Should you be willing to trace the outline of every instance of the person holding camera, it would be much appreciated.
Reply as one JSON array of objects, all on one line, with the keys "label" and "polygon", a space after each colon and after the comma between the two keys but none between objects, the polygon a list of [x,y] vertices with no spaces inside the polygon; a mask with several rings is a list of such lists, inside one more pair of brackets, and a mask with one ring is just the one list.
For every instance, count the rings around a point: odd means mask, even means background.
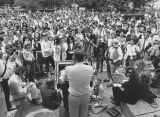
[{"label": "person holding camera", "polygon": [[16,54],[14,46],[10,44],[6,44],[5,48],[5,52],[7,52],[3,54],[3,61],[2,59],[4,67],[4,72],[3,76],[1,76],[3,80],[2,79],[1,85],[2,85],[5,96],[7,108],[9,112],[10,111],[16,109],[16,107],[15,106],[11,104],[10,99],[10,92],[8,84],[8,81],[10,77],[14,72],[14,70],[17,64],[16,63],[17,54]]}]

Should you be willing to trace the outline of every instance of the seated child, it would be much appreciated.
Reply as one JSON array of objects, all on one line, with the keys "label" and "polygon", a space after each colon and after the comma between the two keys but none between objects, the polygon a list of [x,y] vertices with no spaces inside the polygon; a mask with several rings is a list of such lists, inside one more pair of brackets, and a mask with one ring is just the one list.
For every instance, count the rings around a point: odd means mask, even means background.
[{"label": "seated child", "polygon": [[98,99],[103,99],[103,95],[104,91],[103,87],[101,83],[101,80],[100,79],[96,79],[93,83],[93,87],[91,87],[92,94],[91,98]]}]

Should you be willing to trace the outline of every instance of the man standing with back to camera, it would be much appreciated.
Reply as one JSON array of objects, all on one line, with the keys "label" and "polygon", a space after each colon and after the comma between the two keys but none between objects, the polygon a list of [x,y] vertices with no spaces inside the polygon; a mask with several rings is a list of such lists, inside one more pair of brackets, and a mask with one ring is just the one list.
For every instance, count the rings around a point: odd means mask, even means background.
[{"label": "man standing with back to camera", "polygon": [[74,52],[74,56],[75,65],[71,66],[67,66],[64,72],[61,76],[61,80],[64,81],[69,81],[69,87],[68,91],[69,91],[68,101],[69,107],[69,111],[70,117],[86,117],[88,116],[88,112],[90,96],[90,86],[91,76],[92,76],[94,71],[92,67],[88,65],[83,64],[84,56],[84,55],[83,51],[78,49]]}]

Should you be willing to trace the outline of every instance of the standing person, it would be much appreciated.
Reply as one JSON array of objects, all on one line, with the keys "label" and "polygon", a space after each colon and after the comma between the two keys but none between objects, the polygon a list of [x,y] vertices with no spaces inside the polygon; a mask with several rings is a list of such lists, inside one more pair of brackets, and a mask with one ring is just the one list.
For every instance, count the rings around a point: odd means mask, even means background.
[{"label": "standing person", "polygon": [[67,39],[67,49],[66,54],[67,52],[67,56],[66,60],[73,60],[72,56],[73,58],[73,53],[72,53],[74,45],[74,38],[70,32],[69,35]]},{"label": "standing person", "polygon": [[69,90],[68,88],[69,94],[68,101],[69,105],[69,109],[70,117],[87,117],[88,115],[89,102],[90,96],[90,86],[91,76],[92,76],[94,71],[92,67],[87,65],[83,64],[83,61],[85,56],[82,50],[76,50],[74,54],[74,57],[75,65],[66,67],[64,73],[61,78],[64,81],[69,81]]},{"label": "standing person", "polygon": [[53,47],[51,41],[48,40],[48,36],[49,35],[45,34],[43,36],[43,41],[41,42],[41,46],[42,54],[44,58],[46,66],[46,69],[48,73],[49,71],[49,63],[51,63],[53,68],[54,69],[55,69],[55,65],[54,60],[52,54],[53,56]]},{"label": "standing person", "polygon": [[[0,103],[1,101],[0,108],[0,117],[7,117],[7,109],[5,101],[5,98],[1,84],[2,82],[2,78],[0,77]],[[0,53],[0,58],[1,56],[0,61],[0,76],[2,76],[4,75],[5,69],[5,65],[3,64],[2,57],[3,55],[1,50]],[[3,38],[1,37],[0,37],[0,48],[2,45]]]},{"label": "standing person", "polygon": [[[111,80],[116,70],[121,64],[123,57],[123,53],[121,47],[119,45],[119,41],[116,39],[114,39],[112,43],[112,46],[109,47],[108,52],[108,60],[109,72],[108,70],[109,74],[109,77]],[[110,87],[112,85],[110,83],[106,86]]]},{"label": "standing person", "polygon": [[9,88],[8,81],[10,77],[14,72],[14,70],[16,66],[17,63],[16,62],[17,55],[14,51],[14,49],[13,45],[9,44],[8,44],[5,46],[6,56],[7,57],[3,56],[2,64],[5,66],[3,72],[4,70],[4,74],[1,76],[3,79],[1,83],[1,85],[2,85],[5,96],[6,103],[8,111],[10,111],[16,109],[16,106],[13,106],[10,101],[10,92]]}]

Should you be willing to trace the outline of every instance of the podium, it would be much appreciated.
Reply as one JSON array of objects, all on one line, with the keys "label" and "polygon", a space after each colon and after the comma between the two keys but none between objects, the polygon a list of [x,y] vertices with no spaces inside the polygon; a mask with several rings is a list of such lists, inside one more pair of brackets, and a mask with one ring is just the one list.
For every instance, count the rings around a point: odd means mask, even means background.
[{"label": "podium", "polygon": [[55,74],[55,76],[57,84],[58,84],[59,78],[59,71],[60,73],[59,68],[60,65],[67,66],[75,64],[74,63],[74,61],[72,60],[67,60],[65,61],[61,61],[56,63]]}]

